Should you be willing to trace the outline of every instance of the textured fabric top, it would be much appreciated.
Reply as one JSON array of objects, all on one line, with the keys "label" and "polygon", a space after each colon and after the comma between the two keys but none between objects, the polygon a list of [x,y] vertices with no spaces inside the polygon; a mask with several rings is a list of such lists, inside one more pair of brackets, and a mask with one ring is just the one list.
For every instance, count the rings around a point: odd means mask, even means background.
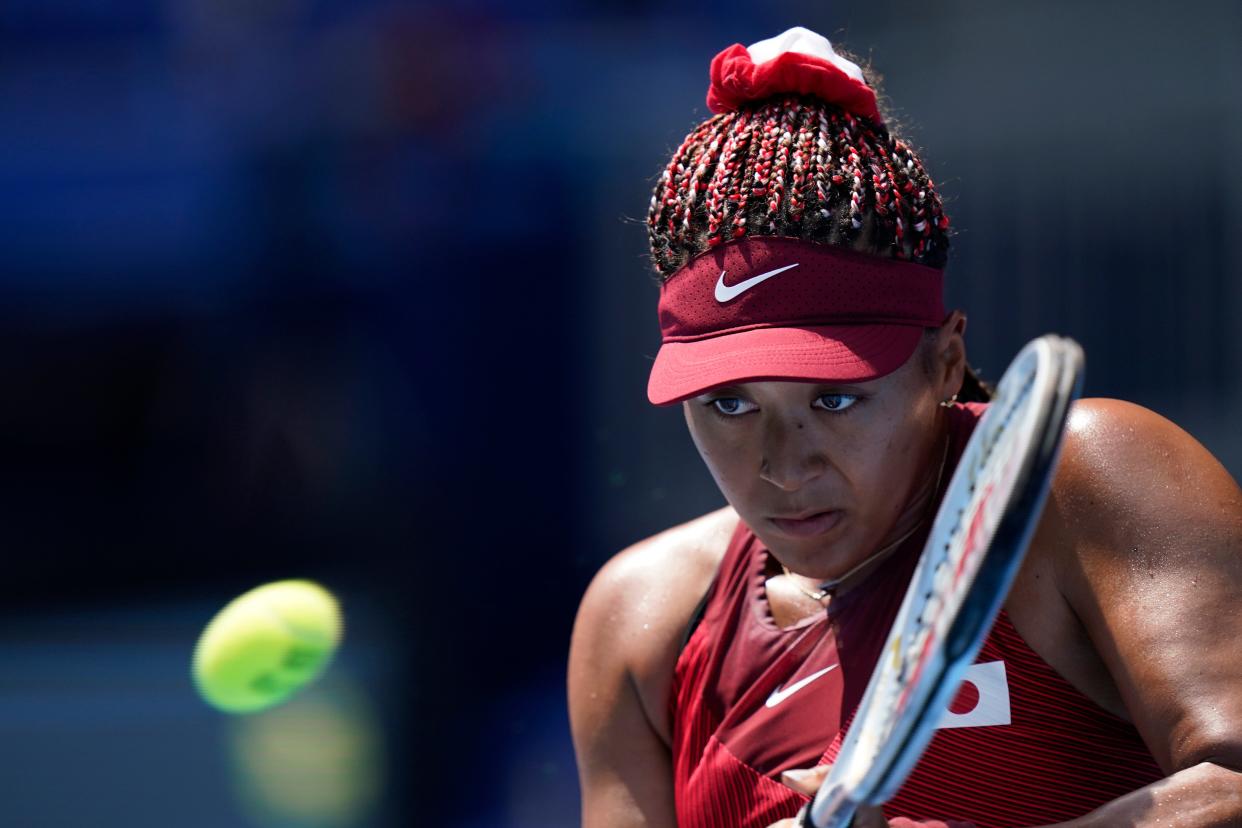
[{"label": "textured fabric top", "polygon": [[[833,762],[871,674],[925,541],[926,531],[917,533],[865,582],[830,605],[830,611],[783,630],[773,622],[763,589],[768,552],[744,523],[738,527],[710,591],[704,613],[677,661],[671,698],[675,798],[680,828],[753,828],[795,815],[806,799],[778,782],[780,771]],[[1041,825],[1069,820],[1164,776],[1133,726],[1095,705],[1032,652],[1003,612],[998,618],[922,760],[884,812],[891,817],[962,821],[984,828]],[[972,404],[952,408],[951,463],[956,464],[966,439],[985,406]]]}]

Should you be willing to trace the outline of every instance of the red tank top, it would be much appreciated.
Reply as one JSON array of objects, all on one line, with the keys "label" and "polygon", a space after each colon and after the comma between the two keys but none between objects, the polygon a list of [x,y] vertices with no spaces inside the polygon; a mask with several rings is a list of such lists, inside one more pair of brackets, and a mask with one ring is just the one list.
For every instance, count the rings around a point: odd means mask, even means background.
[{"label": "red tank top", "polygon": [[[703,614],[677,660],[671,697],[675,796],[679,828],[761,828],[795,814],[807,799],[778,782],[780,771],[831,762],[839,750],[844,730],[865,689],[931,526],[924,526],[860,585],[832,601],[828,611],[783,630],[774,623],[763,592],[768,552],[745,524],[739,524],[706,598]],[[917,769],[883,810],[890,817],[967,820],[981,827],[1039,825],[1069,820],[1164,776],[1133,726],[1098,707],[1066,681],[1027,646],[1002,611]],[[955,465],[984,405],[968,405],[951,409],[950,462]]]}]

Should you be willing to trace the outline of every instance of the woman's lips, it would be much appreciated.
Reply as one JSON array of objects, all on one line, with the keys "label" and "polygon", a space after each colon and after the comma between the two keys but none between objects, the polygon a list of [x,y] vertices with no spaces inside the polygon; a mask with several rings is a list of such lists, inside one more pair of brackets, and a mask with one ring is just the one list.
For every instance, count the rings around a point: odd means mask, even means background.
[{"label": "woman's lips", "polygon": [[810,515],[804,518],[772,517],[768,519],[778,530],[787,535],[801,538],[818,536],[827,532],[837,525],[843,514],[840,510],[831,510]]}]

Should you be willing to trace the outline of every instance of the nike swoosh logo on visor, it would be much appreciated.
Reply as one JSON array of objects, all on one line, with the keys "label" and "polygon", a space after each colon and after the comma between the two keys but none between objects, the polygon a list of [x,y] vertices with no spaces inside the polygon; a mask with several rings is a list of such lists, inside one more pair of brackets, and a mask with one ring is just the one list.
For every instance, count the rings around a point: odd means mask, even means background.
[{"label": "nike swoosh logo on visor", "polygon": [[828,672],[836,668],[839,665],[832,665],[808,676],[783,689],[778,688],[770,695],[765,704],[766,707],[772,708],[778,705],[787,698]]},{"label": "nike swoosh logo on visor", "polygon": [[726,271],[722,270],[715,287],[714,297],[719,303],[723,304],[735,298],[751,288],[776,275],[797,266],[798,262],[750,278],[731,286],[725,284],[724,279]]}]

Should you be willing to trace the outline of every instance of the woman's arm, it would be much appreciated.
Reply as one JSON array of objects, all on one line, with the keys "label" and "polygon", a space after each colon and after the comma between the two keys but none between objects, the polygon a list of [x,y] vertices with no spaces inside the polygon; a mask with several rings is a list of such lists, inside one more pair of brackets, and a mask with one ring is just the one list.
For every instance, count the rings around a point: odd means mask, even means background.
[{"label": "woman's arm", "polygon": [[640,698],[629,651],[634,644],[627,603],[637,584],[624,559],[615,559],[595,577],[580,606],[571,643],[568,673],[569,709],[582,793],[582,825],[586,828],[676,828],[670,750],[653,725]]},{"label": "woman's arm", "polygon": [[1105,664],[1131,719],[1169,778],[1120,799],[1071,824],[1192,826],[1242,824],[1242,615],[1242,492],[1226,470],[1195,440],[1167,420],[1143,408],[1119,401],[1097,400],[1078,406],[1070,421],[1070,439],[1053,495],[1070,544],[1058,558],[1060,589]]},{"label": "woman's arm", "polygon": [[[1196,828],[1238,825],[1239,791],[1239,774],[1215,764],[1205,762],[1119,798],[1081,818],[1043,828],[1112,828],[1162,825],[1172,828]],[[861,808],[850,828],[972,828],[971,824],[949,820],[912,820],[904,818],[884,819],[879,808]],[[829,770],[823,766],[808,771],[801,779],[786,781],[792,788],[812,798]],[[799,828],[793,819],[776,822],[768,828]]]},{"label": "woman's arm", "polygon": [[571,642],[568,673],[569,709],[582,793],[582,825],[586,828],[676,828],[668,703],[680,640],[699,601],[706,592],[738,518],[735,513],[726,508],[642,542],[613,558],[596,576],[581,602]]}]

